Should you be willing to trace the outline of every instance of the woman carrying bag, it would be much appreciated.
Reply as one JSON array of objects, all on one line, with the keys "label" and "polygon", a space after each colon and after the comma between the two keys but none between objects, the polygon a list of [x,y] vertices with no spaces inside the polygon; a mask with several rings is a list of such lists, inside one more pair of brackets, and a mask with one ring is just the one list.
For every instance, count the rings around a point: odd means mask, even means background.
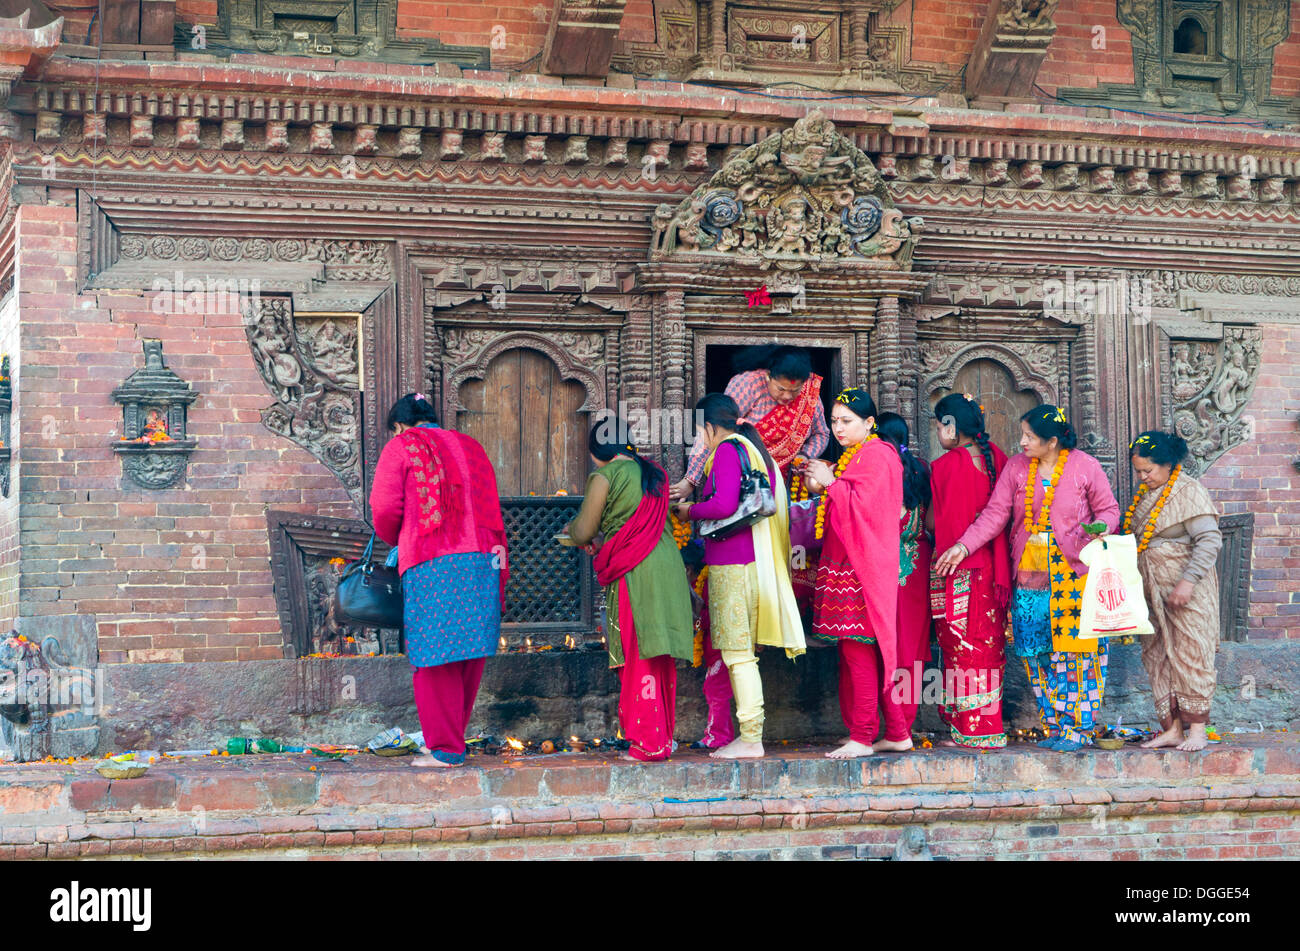
[{"label": "woman carrying bag", "polygon": [[1206,748],[1210,705],[1215,686],[1215,655],[1219,638],[1220,610],[1216,561],[1223,542],[1215,504],[1202,484],[1181,471],[1189,450],[1184,439],[1168,432],[1148,431],[1137,437],[1130,449],[1133,467],[1142,484],[1126,513],[1123,530],[1137,536],[1138,564],[1155,633],[1142,640],[1142,661],[1149,677],[1163,733],[1142,744],[1146,748],[1174,747],[1187,752]]},{"label": "woman carrying bag", "polygon": [[700,521],[727,519],[736,514],[742,503],[743,468],[766,473],[775,497],[775,514],[729,532],[723,537],[705,537],[711,640],[727,669],[736,703],[740,737],[710,755],[716,758],[754,758],[763,756],[762,734],[764,719],[763,691],[755,651],[756,644],[784,647],[791,659],[805,651],[803,630],[790,580],[788,528],[784,519],[789,507],[779,470],[753,426],[739,417],[738,405],[728,396],[714,392],[703,397],[696,406],[710,450],[705,466],[704,501],[678,503],[677,514],[680,519]]},{"label": "woman carrying bag", "polygon": [[415,701],[428,754],[414,758],[413,767],[459,766],[465,762],[465,736],[487,657],[496,654],[507,580],[506,537],[493,467],[481,445],[470,436],[437,427],[435,410],[422,393],[399,398],[388,414],[387,427],[397,435],[386,444],[378,461],[370,497],[375,533],[388,544],[398,546],[403,599],[404,634],[413,675]]}]

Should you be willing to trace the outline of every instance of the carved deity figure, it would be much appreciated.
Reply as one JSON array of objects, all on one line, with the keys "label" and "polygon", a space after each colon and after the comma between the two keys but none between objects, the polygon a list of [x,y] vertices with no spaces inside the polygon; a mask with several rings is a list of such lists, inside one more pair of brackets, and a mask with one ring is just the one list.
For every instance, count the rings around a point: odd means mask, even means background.
[{"label": "carved deity figure", "polygon": [[1230,414],[1236,410],[1239,402],[1238,398],[1249,385],[1250,371],[1245,365],[1246,355],[1243,347],[1235,341],[1228,343],[1227,359],[1222,376],[1214,391],[1214,404],[1221,413]]},{"label": "carved deity figure", "polygon": [[813,237],[810,228],[807,202],[801,198],[790,198],[773,209],[769,214],[768,244],[767,251],[772,254],[805,254]]},{"label": "carved deity figure", "polygon": [[277,398],[288,404],[292,404],[302,396],[302,371],[298,362],[292,355],[286,329],[280,328],[272,309],[263,309],[257,323],[257,331],[254,337],[254,353],[262,367],[264,375],[275,389]]},{"label": "carved deity figure", "polygon": [[1052,16],[1060,0],[1003,0],[998,17],[998,25],[1005,29],[1013,27],[1028,29],[1050,26]]}]

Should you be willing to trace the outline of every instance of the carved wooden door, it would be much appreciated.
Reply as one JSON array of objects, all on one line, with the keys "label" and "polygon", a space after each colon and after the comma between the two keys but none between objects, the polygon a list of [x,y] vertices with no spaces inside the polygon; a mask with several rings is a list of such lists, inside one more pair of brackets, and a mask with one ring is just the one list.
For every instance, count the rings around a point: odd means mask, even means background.
[{"label": "carved wooden door", "polygon": [[495,468],[501,497],[551,496],[561,489],[571,495],[582,494],[588,469],[586,413],[577,412],[586,399],[582,384],[562,380],[553,362],[544,353],[520,347],[502,353],[490,363],[484,379],[467,381],[460,389],[460,402],[467,409],[458,414],[457,428],[482,443]]},{"label": "carved wooden door", "polygon": [[[1017,389],[1009,371],[998,362],[990,359],[978,359],[967,364],[958,372],[953,385],[953,392],[973,394],[984,408],[987,429],[993,442],[1009,455],[1019,452],[1020,416],[1040,403],[1038,395],[1031,391]],[[939,449],[936,442],[933,449]]]}]

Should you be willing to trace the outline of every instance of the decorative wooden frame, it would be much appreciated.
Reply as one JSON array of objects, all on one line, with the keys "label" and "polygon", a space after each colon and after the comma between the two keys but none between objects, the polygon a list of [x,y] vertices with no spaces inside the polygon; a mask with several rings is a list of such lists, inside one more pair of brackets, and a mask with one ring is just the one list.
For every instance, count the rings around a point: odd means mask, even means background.
[{"label": "decorative wooden frame", "polygon": [[1254,513],[1249,512],[1221,516],[1219,526],[1224,538],[1217,566],[1220,585],[1220,628],[1222,640],[1247,641],[1249,637],[1249,624],[1251,597],[1251,570],[1253,551]]},{"label": "decorative wooden frame", "polygon": [[[371,527],[359,519],[345,519],[269,509],[266,514],[271,548],[271,567],[274,591],[284,639],[284,657],[292,659],[310,652],[311,636],[303,560],[306,555],[341,557],[349,561],[360,559],[371,535]],[[377,539],[373,556],[381,562],[388,552],[389,546]],[[399,648],[394,637],[381,637],[384,653],[394,652]]]}]

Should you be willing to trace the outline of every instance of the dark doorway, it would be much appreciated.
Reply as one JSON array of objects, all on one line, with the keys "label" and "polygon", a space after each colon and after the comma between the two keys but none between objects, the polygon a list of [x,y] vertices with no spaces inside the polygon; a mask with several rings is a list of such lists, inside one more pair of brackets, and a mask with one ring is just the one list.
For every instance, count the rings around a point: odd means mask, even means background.
[{"label": "dark doorway", "polygon": [[[813,371],[823,379],[820,394],[822,404],[828,420],[835,397],[843,387],[841,351],[837,348],[806,347],[810,355]],[[723,392],[734,373],[733,362],[736,355],[749,345],[707,344],[705,350],[705,370],[704,389],[700,396],[710,392]],[[837,460],[841,449],[832,436],[826,449],[821,455],[823,459]]]}]

